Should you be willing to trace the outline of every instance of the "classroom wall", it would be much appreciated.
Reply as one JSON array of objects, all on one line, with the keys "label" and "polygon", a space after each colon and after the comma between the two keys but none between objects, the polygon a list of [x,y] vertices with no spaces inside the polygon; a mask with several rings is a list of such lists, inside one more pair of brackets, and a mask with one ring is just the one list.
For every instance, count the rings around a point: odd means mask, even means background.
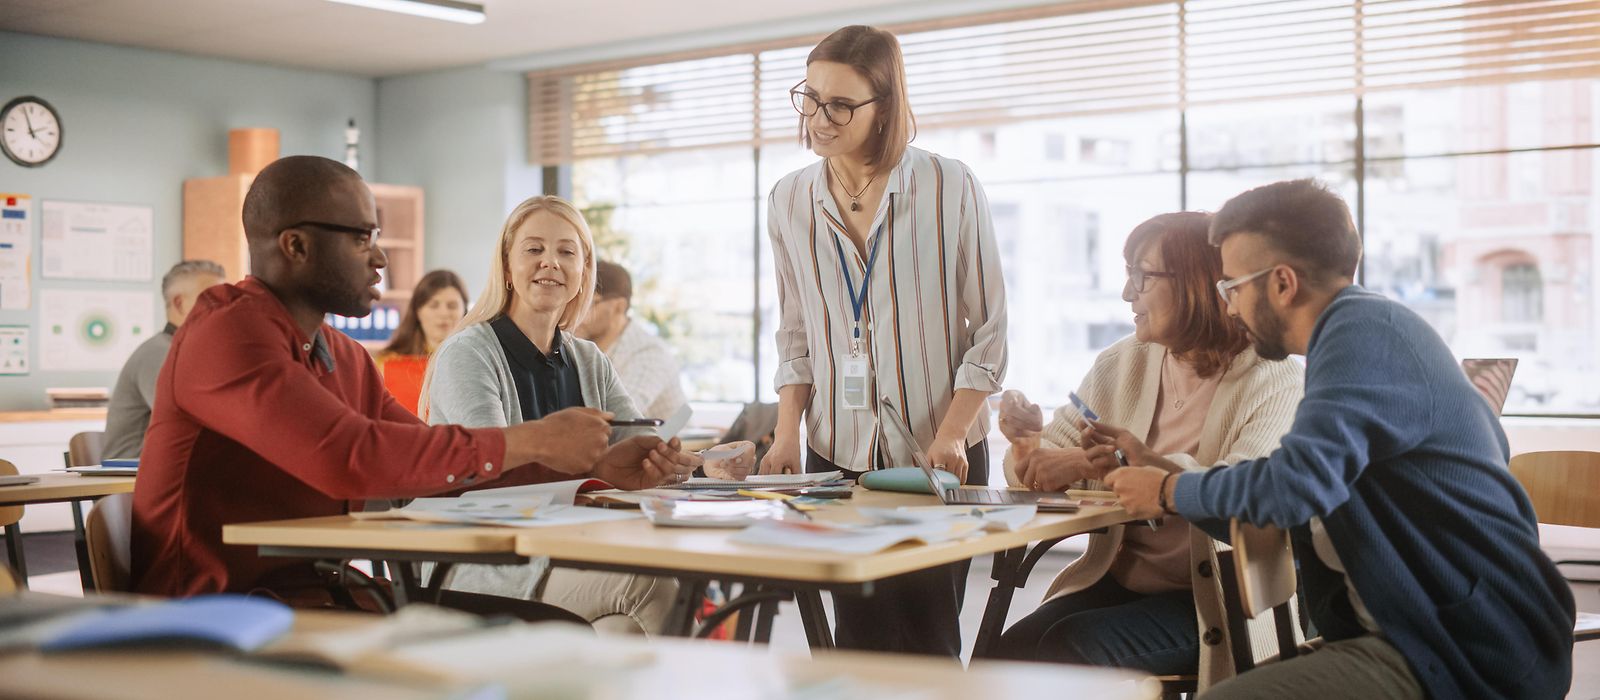
[{"label": "classroom wall", "polygon": [[[381,159],[372,143],[377,121],[377,81],[370,78],[275,67],[0,31],[0,104],[22,94],[42,97],[60,112],[64,135],[63,150],[43,168],[24,168],[0,156],[0,192],[26,193],[33,196],[33,308],[27,311],[0,311],[0,325],[30,324],[34,372],[26,376],[0,376],[0,411],[44,409],[44,387],[113,385],[116,372],[39,372],[39,294],[42,289],[148,289],[159,321],[158,278],[181,257],[182,180],[227,174],[227,130],[238,127],[279,128],[282,153],[343,157],[345,120],[353,117],[362,129],[361,172],[370,177]],[[155,237],[152,277],[150,283],[115,283],[41,279],[38,235],[42,199],[139,204],[153,206]]]},{"label": "classroom wall", "polygon": [[525,198],[542,193],[541,169],[526,163],[526,81],[521,73],[473,67],[380,79],[378,83],[378,177],[385,183],[422,186],[425,191],[425,259],[428,269],[449,268],[461,275],[474,299],[481,292],[506,214]]}]

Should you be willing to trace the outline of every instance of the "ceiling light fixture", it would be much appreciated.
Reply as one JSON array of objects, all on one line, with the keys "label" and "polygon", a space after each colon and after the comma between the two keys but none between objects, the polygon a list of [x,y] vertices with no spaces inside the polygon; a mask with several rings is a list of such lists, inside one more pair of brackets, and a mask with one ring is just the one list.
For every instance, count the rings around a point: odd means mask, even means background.
[{"label": "ceiling light fixture", "polygon": [[329,0],[339,3],[467,24],[479,24],[484,22],[486,17],[483,4],[453,0]]}]

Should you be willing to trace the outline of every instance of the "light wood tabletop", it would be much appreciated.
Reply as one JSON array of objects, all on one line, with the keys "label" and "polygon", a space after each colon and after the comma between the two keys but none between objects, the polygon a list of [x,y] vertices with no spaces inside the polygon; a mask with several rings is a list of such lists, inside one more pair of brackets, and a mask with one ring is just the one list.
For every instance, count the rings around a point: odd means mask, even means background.
[{"label": "light wood tabletop", "polygon": [[[477,527],[398,521],[359,520],[342,516],[225,525],[222,540],[228,544],[283,548],[454,554],[516,554],[524,556],[547,556],[573,565],[590,564],[605,567],[739,576],[812,583],[862,583],[1023,546],[1030,542],[1080,534],[1131,520],[1120,507],[1087,507],[1077,513],[1041,513],[1017,531],[980,534],[966,539],[929,545],[910,543],[866,555],[744,545],[728,541],[735,529],[659,528],[642,519],[542,528]],[[812,511],[817,520],[859,520],[856,507],[890,507],[937,504],[932,496],[864,490],[858,487],[853,498]]]},{"label": "light wood tabletop", "polygon": [[104,421],[107,416],[107,409],[102,406],[92,408],[68,408],[32,411],[10,411],[0,412],[0,423],[20,423],[70,421]]},{"label": "light wood tabletop", "polygon": [[[543,556],[569,563],[826,584],[864,583],[1027,545],[1031,542],[1080,534],[1131,520],[1120,507],[1087,507],[1076,513],[1040,513],[1017,531],[985,533],[936,544],[904,543],[870,555],[742,544],[729,541],[735,530],[657,527],[643,520],[616,521],[567,527],[520,530],[516,538],[516,553],[528,556]],[[868,490],[857,487],[853,498],[838,505],[823,506],[811,512],[817,521],[862,522],[858,507],[937,506],[934,496]]]},{"label": "light wood tabletop", "polygon": [[[343,674],[287,665],[268,665],[225,654],[173,649],[108,650],[49,655],[27,652],[0,656],[0,673],[7,695],[46,698],[103,698],[108,700],[317,697],[407,699],[467,696],[473,687],[500,690],[472,696],[604,697],[625,700],[737,697],[751,700],[896,696],[957,700],[979,697],[1085,697],[1125,700],[1154,698],[1156,685],[1139,672],[1048,664],[977,662],[968,670],[946,660],[837,651],[808,656],[728,643],[699,643],[659,638],[598,637],[569,627],[513,625],[483,632],[489,643],[466,636],[432,642],[424,665],[444,666],[454,677],[425,681],[376,670],[363,674]],[[289,637],[331,631],[355,633],[381,619],[353,613],[301,612]],[[515,639],[517,644],[494,644],[494,638]],[[413,668],[413,675],[427,674],[429,668]],[[471,663],[450,660],[470,657]]]},{"label": "light wood tabletop", "polygon": [[394,552],[461,554],[514,554],[518,530],[504,527],[479,527],[398,520],[360,520],[347,516],[327,516],[301,519],[230,524],[223,527],[223,540],[225,544],[294,548],[361,549]]},{"label": "light wood tabletop", "polygon": [[0,506],[87,500],[114,494],[133,492],[135,477],[127,476],[83,476],[73,473],[49,473],[37,475],[40,481],[29,484],[14,486],[0,486]]}]

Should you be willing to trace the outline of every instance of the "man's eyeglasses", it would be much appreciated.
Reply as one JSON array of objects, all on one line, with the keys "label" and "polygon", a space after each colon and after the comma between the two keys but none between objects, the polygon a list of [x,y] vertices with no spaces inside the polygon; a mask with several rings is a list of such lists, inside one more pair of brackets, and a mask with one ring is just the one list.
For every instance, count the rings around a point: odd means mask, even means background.
[{"label": "man's eyeglasses", "polygon": [[1135,293],[1143,293],[1149,279],[1154,278],[1174,279],[1176,275],[1172,272],[1148,271],[1135,266],[1124,266],[1129,285]]},{"label": "man's eyeglasses", "polygon": [[855,110],[881,100],[880,96],[856,104],[834,101],[824,103],[808,92],[800,89],[805,81],[800,81],[789,91],[792,103],[797,112],[807,118],[814,116],[819,109],[823,111],[825,118],[834,125],[845,126],[852,121]]},{"label": "man's eyeglasses", "polygon": [[357,227],[331,223],[314,221],[302,221],[287,226],[282,230],[305,228],[314,228],[352,235],[356,237],[363,250],[370,250],[376,245],[381,233],[381,227]]},{"label": "man's eyeglasses", "polygon": [[1225,307],[1232,306],[1232,297],[1237,288],[1276,269],[1279,265],[1274,265],[1238,278],[1217,281],[1215,287],[1223,302]]}]

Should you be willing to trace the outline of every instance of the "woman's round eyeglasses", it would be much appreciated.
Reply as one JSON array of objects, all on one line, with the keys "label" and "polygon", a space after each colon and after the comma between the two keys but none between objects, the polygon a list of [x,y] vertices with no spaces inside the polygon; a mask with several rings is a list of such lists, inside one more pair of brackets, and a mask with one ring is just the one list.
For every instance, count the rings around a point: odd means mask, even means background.
[{"label": "woman's round eyeglasses", "polygon": [[838,126],[846,126],[851,122],[857,109],[881,100],[881,96],[855,104],[839,101],[821,102],[815,96],[801,88],[805,81],[800,81],[789,91],[792,103],[797,112],[807,118],[815,115],[819,109],[823,111],[825,118],[831,123]]}]

